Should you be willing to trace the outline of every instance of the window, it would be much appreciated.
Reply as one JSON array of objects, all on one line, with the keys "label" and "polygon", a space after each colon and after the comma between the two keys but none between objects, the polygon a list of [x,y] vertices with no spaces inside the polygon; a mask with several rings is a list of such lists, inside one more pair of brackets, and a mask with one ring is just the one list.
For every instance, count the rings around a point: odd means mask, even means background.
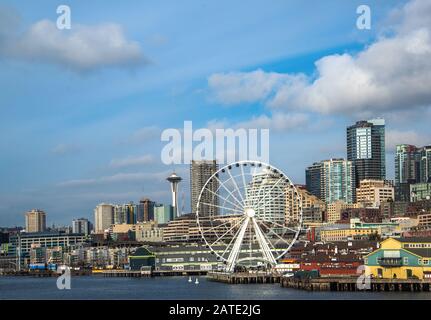
[{"label": "window", "polygon": [[403,263],[404,265],[408,265],[409,264],[409,260],[408,257],[404,257],[403,259]]}]

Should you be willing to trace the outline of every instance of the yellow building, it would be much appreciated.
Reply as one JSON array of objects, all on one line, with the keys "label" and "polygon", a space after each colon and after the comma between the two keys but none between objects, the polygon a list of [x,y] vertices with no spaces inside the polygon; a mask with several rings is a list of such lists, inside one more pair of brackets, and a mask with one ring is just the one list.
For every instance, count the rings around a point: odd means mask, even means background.
[{"label": "yellow building", "polygon": [[[303,223],[311,223],[315,222],[319,223],[318,219],[312,219],[312,217],[306,217],[308,209],[314,209],[319,212],[321,216],[324,211],[326,206],[324,201],[321,200],[317,197],[306,190],[305,187],[297,186],[297,189],[301,198],[301,202],[303,211]],[[296,199],[293,188],[287,188],[286,193],[286,223],[295,223],[299,221],[299,201]]]},{"label": "yellow building", "polygon": [[363,207],[363,205],[359,203],[355,203],[353,204],[344,202],[340,200],[329,204],[327,204],[327,222],[330,223],[334,223],[340,220],[341,218],[341,214],[343,210],[353,208],[359,208]]},{"label": "yellow building", "polygon": [[344,241],[362,236],[365,236],[373,234],[379,234],[379,230],[376,228],[360,228],[356,229],[347,227],[348,228],[337,229],[321,230],[320,237],[322,242]]},{"label": "yellow building", "polygon": [[365,269],[365,274],[370,275],[376,278],[417,279],[431,279],[431,238],[399,238],[401,239],[388,238],[380,243],[380,248],[364,257]]}]

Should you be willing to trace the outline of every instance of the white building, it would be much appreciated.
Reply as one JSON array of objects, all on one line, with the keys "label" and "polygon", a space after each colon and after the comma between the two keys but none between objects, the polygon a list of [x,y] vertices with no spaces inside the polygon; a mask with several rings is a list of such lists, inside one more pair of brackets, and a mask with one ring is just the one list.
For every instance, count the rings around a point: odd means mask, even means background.
[{"label": "white building", "polygon": [[112,204],[108,204],[102,203],[97,206],[94,211],[95,219],[94,232],[97,233],[104,233],[114,222],[114,207]]}]

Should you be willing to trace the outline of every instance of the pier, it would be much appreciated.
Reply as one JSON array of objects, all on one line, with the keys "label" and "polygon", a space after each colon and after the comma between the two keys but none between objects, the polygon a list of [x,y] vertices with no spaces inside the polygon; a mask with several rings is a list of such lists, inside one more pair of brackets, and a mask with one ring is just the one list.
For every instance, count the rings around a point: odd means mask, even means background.
[{"label": "pier", "polygon": [[[360,290],[357,285],[357,277],[349,277],[345,278],[326,278],[304,279],[282,278],[281,283],[281,287],[310,291],[364,291],[366,290]],[[431,292],[431,281],[429,280],[410,279],[406,280],[402,279],[371,279],[370,286],[371,287],[365,291],[381,292]]]},{"label": "pier", "polygon": [[98,271],[93,271],[93,275],[101,275],[105,277],[153,277],[174,276],[205,276],[207,273],[207,271],[182,271],[160,270],[96,270]]},{"label": "pier", "polygon": [[261,283],[259,284],[274,283],[280,283],[281,279],[281,275],[274,273],[234,273],[212,272],[208,272],[208,280],[232,284],[254,284]]}]

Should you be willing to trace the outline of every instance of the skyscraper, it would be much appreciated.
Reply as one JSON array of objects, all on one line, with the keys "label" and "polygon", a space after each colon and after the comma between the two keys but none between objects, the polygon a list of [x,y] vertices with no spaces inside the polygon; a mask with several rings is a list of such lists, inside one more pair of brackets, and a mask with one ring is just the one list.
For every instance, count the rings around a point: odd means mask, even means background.
[{"label": "skyscraper", "polygon": [[25,216],[26,224],[26,232],[30,233],[33,232],[42,232],[46,230],[46,214],[44,211],[37,209],[31,209],[33,210],[27,212]]},{"label": "skyscraper", "polygon": [[431,146],[419,147],[412,145],[404,144],[396,145],[395,166],[395,196],[397,201],[410,201],[410,185],[417,183],[425,183],[431,181]]},{"label": "skyscraper", "polygon": [[354,203],[355,175],[355,173],[352,161],[341,159],[331,159],[329,160],[322,161],[322,183],[323,181],[322,190],[323,200],[327,203],[332,203],[336,201],[341,200],[347,203]]},{"label": "skyscraper", "polygon": [[396,200],[401,201],[409,201],[410,197],[410,184],[420,182],[420,178],[421,172],[420,168],[421,160],[421,154],[419,148],[413,145],[404,144],[396,146],[395,163],[395,196]]},{"label": "skyscraper", "polygon": [[318,162],[306,168],[306,188],[310,193],[319,198],[322,199],[321,188],[321,179],[322,163]]},{"label": "skyscraper", "polygon": [[95,226],[94,224],[95,233],[104,233],[104,231],[110,227],[114,222],[114,206],[110,204],[107,204],[104,203],[97,205],[94,211],[95,219]]},{"label": "skyscraper", "polygon": [[147,198],[142,198],[137,206],[136,213],[136,218],[137,222],[145,222],[154,220],[154,210],[155,202],[154,202]]},{"label": "skyscraper", "polygon": [[426,183],[431,183],[431,145],[427,146],[425,146],[421,148],[421,182]]},{"label": "skyscraper", "polygon": [[354,125],[347,127],[347,160],[352,161],[355,168],[355,186],[358,187],[361,180],[368,179],[372,179],[385,180],[386,173],[385,156],[385,123],[384,119],[373,119],[366,121],[358,121]]},{"label": "skyscraper", "polygon": [[74,219],[72,222],[72,232],[75,233],[88,235],[90,233],[91,229],[91,225],[88,219],[82,218],[78,218],[80,219]]},{"label": "skyscraper", "polygon": [[[190,174],[191,196],[191,209],[192,213],[196,213],[197,209],[197,205],[200,193],[208,179],[218,170],[218,166],[216,160],[192,160],[190,167]],[[207,203],[211,203],[218,206],[218,201],[214,194],[217,193],[218,188],[219,184],[215,178],[207,186],[207,191],[204,192],[202,196],[201,201]],[[217,207],[213,206],[201,206],[199,211],[201,215],[217,215],[218,213]]]},{"label": "skyscraper", "polygon": [[325,160],[314,164],[306,169],[307,190],[311,193],[327,203],[332,203],[336,201],[341,200],[347,203],[354,203],[355,173],[353,163],[350,161],[342,159],[331,159],[329,160]]}]

